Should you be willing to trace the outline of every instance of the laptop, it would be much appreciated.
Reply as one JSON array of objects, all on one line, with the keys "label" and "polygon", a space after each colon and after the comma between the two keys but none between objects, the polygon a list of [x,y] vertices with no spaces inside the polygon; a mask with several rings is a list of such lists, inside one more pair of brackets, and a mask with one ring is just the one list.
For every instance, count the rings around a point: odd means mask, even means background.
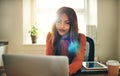
[{"label": "laptop", "polygon": [[69,69],[68,71],[69,67],[68,58],[65,56],[44,56],[46,55],[41,56],[29,55],[19,55],[7,54],[3,54],[2,56],[3,60],[3,63],[5,68],[6,76],[69,76]]}]

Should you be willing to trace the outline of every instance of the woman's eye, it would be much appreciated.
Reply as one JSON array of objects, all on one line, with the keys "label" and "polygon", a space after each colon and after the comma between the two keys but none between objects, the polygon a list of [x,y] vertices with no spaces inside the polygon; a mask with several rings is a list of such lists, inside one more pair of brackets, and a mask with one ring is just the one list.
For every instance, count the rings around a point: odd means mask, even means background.
[{"label": "woman's eye", "polygon": [[70,24],[70,21],[67,21],[64,23],[69,24]]}]

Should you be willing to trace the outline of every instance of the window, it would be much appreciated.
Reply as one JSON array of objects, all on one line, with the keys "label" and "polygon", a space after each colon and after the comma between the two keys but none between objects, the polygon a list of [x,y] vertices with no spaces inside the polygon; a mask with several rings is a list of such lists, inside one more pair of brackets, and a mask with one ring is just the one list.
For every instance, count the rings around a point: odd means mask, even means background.
[{"label": "window", "polygon": [[[87,9],[88,6],[87,5],[88,5],[88,2],[87,2],[88,0],[31,0],[31,3],[30,0],[25,0],[26,2],[23,3],[23,6],[24,8],[23,8],[23,13],[25,14],[23,16],[27,16],[27,18],[26,17],[23,19],[24,21],[23,22],[24,23],[24,26],[23,26],[24,28],[23,28],[23,34],[26,31],[27,33],[28,29],[30,29],[31,26],[30,26],[30,24],[32,24],[33,21],[35,20],[37,20],[37,28],[38,28],[39,36],[38,36],[38,39],[37,42],[38,44],[45,44],[46,40],[47,33],[51,31],[52,26],[55,19],[57,17],[55,16],[56,14],[55,14],[57,10],[61,7],[66,6],[73,8],[75,10],[76,13],[78,18],[78,26],[79,26],[79,30],[82,33],[86,34],[86,25],[89,25],[87,24],[88,23],[88,19],[90,19],[90,18],[88,18],[89,16],[88,16],[88,9]],[[23,41],[26,44],[27,43],[29,44],[31,41],[30,41],[30,36],[28,34],[25,34],[23,35]],[[28,10],[28,8],[31,8],[31,9],[29,9],[29,10],[31,13],[28,14],[27,15],[25,11],[26,11],[26,9]],[[26,22],[32,22],[29,24],[29,26],[26,26],[27,24],[25,24]],[[27,19],[27,18],[31,18],[31,19]],[[28,3],[27,1],[29,1]],[[29,5],[27,6],[27,4]],[[26,21],[26,19],[28,20]],[[31,16],[31,17],[28,17]],[[28,6],[30,6],[28,7]],[[27,7],[25,8],[25,7]],[[28,16],[28,15],[30,15]],[[26,21],[26,22],[25,22]],[[25,23],[24,23],[25,22]],[[27,29],[27,30],[26,29]]]}]

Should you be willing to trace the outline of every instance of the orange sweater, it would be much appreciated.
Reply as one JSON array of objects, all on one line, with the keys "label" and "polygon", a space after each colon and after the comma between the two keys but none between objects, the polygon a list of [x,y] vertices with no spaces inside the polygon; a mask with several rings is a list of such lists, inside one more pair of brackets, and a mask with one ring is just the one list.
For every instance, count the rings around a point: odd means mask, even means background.
[{"label": "orange sweater", "polygon": [[[79,35],[80,37],[80,46],[79,51],[75,58],[74,58],[72,62],[69,66],[69,70],[70,74],[71,75],[75,73],[82,67],[82,63],[84,59],[85,52],[86,48],[86,36],[80,33]],[[52,46],[52,42],[51,37],[52,37],[50,33],[48,33],[46,40],[46,55],[54,55],[54,52]]]}]

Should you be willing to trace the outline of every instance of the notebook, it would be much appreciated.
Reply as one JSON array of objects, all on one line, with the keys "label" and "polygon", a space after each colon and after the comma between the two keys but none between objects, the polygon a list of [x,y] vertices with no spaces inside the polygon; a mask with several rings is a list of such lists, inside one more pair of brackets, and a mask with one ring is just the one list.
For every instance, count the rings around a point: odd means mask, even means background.
[{"label": "notebook", "polygon": [[6,54],[2,55],[4,67],[5,67],[6,76],[69,76],[68,63],[68,58],[64,56],[42,56],[26,55],[15,55]]}]

